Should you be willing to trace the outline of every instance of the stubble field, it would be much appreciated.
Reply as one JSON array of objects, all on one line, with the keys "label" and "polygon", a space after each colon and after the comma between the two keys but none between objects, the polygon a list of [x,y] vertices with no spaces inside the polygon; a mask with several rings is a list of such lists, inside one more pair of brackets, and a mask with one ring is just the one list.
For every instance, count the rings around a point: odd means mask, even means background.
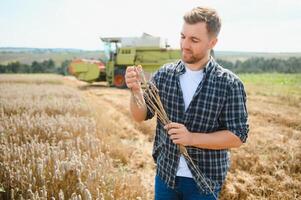
[{"label": "stubble field", "polygon": [[[130,91],[107,87],[102,83],[87,87],[82,83],[70,78],[51,75],[0,75],[0,199],[138,199],[153,199],[153,190],[155,167],[151,156],[152,142],[154,137],[155,119],[138,124],[131,119],[128,108],[130,95]],[[248,97],[248,107],[250,118],[250,131],[248,141],[241,148],[231,150],[232,163],[220,199],[281,199],[288,200],[301,199],[301,75],[283,75],[275,74],[251,75],[240,75],[245,84]]]}]

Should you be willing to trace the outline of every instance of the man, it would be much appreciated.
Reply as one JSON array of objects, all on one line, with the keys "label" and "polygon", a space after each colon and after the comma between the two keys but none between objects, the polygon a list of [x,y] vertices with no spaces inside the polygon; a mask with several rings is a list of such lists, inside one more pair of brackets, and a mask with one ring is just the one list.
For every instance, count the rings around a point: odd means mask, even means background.
[{"label": "man", "polygon": [[[249,128],[247,121],[246,96],[242,82],[236,75],[220,66],[209,54],[216,44],[221,25],[221,20],[214,9],[198,7],[185,14],[181,35],[181,53],[182,58],[179,62],[165,65],[156,72],[152,79],[159,90],[160,97],[171,123],[165,126],[158,122],[153,150],[153,157],[157,165],[157,174],[155,180],[155,199],[169,200],[178,199],[217,199],[229,167],[229,153],[228,149],[241,146],[246,141]],[[139,74],[134,67],[128,67],[125,76],[127,85],[135,96],[142,94],[139,78]],[[130,108],[133,118],[137,121],[149,120],[153,115],[144,103],[142,107],[137,105],[133,96],[130,103]],[[181,155],[177,144],[185,145],[192,162]]]}]

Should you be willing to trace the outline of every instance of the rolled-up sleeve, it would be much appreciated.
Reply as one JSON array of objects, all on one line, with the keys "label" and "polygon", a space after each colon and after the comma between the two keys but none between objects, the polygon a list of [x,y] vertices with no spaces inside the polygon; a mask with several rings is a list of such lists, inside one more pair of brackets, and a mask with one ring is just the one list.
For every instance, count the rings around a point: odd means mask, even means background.
[{"label": "rolled-up sleeve", "polygon": [[229,87],[226,102],[220,116],[220,123],[221,121],[223,127],[230,131],[240,138],[240,140],[244,143],[246,142],[248,135],[249,129],[248,118],[248,114],[246,104],[246,99],[247,101],[246,95],[243,84],[240,80],[236,80],[229,85]]}]

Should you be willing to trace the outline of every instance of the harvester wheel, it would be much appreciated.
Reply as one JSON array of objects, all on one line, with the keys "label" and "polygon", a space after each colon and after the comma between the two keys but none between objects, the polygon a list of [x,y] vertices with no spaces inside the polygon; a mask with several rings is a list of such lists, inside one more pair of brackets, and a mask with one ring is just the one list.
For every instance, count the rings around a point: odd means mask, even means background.
[{"label": "harvester wheel", "polygon": [[114,74],[114,86],[118,88],[126,88],[125,77],[124,78],[125,74],[125,69],[119,68],[120,69],[115,69]]}]

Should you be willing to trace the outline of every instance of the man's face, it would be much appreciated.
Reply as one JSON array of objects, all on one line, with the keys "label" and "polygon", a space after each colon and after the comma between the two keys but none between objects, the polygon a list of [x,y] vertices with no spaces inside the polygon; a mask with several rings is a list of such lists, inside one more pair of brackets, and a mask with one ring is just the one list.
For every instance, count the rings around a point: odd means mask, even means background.
[{"label": "man's face", "polygon": [[211,48],[213,48],[217,40],[216,37],[211,36],[211,38],[209,35],[206,27],[206,23],[204,22],[200,22],[195,24],[190,24],[184,23],[181,34],[181,43],[180,41],[182,56],[182,60],[187,63],[189,64],[193,64],[198,62],[204,58],[209,53]]}]

